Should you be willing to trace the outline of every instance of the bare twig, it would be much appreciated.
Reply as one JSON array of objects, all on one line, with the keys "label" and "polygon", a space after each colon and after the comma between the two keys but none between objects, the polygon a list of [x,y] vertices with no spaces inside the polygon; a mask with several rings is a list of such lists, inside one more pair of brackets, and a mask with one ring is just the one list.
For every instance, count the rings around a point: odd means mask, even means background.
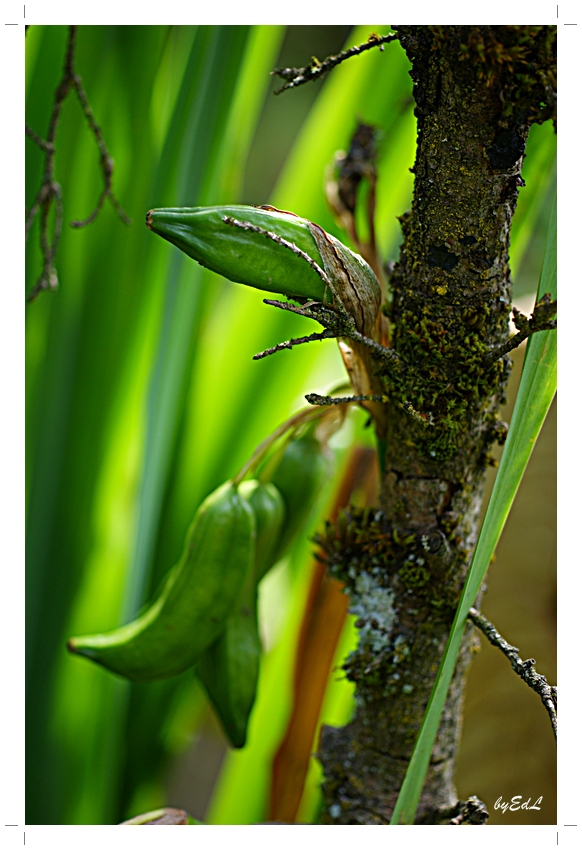
[{"label": "bare twig", "polygon": [[280,343],[253,356],[253,360],[259,360],[271,355],[279,351],[287,349],[291,349],[295,346],[315,341],[320,341],[326,339],[334,338],[334,333],[328,330],[324,330],[323,332],[315,333],[303,337],[290,339],[290,340]]},{"label": "bare twig", "polygon": [[304,303],[300,306],[293,304],[272,299],[264,299],[263,303],[284,310],[318,321],[322,318],[329,324],[338,316],[331,305],[324,305],[320,302],[313,301]]},{"label": "bare twig", "polygon": [[352,318],[345,312],[340,315],[334,305],[325,305],[321,302],[313,301],[306,302],[300,306],[288,302],[284,302],[272,299],[264,299],[262,303],[308,318],[315,320],[328,330],[332,331],[334,337],[344,336],[348,336],[354,328],[354,323]]},{"label": "bare twig", "polygon": [[324,396],[314,393],[310,393],[305,396],[306,400],[311,404],[317,406],[329,406],[339,404],[353,403],[363,401],[372,401],[382,403],[387,403],[390,398],[386,395],[357,395],[346,397],[340,397]]},{"label": "bare twig", "polygon": [[519,650],[515,647],[510,645],[500,634],[490,621],[489,621],[475,609],[471,608],[468,615],[469,619],[482,631],[491,643],[501,649],[509,660],[513,669],[540,697],[544,706],[549,714],[555,738],[557,739],[557,687],[549,686],[545,677],[535,671],[535,659],[522,660],[519,656]]},{"label": "bare twig", "polygon": [[100,128],[97,124],[79,75],[74,72],[72,82],[90,127],[94,135],[101,154],[101,167],[105,184],[96,206],[91,214],[84,220],[71,222],[72,227],[80,228],[92,222],[97,216],[103,205],[104,201],[108,198],[117,214],[126,225],[131,224],[131,220],[121,207],[112,190],[112,179],[114,167],[114,162],[108,151]]},{"label": "bare twig", "polygon": [[550,295],[546,293],[537,303],[530,318],[521,313],[514,307],[513,312],[513,321],[519,332],[513,335],[507,342],[489,352],[483,360],[486,365],[491,364],[512,350],[518,347],[523,341],[536,332],[546,330],[552,330],[556,328],[557,301],[552,301]]},{"label": "bare twig", "polygon": [[[83,221],[70,222],[73,227],[80,227],[90,223],[96,218],[107,197],[120,218],[127,224],[131,223],[112,192],[113,161],[109,154],[100,129],[96,123],[79,75],[75,71],[74,60],[77,26],[70,26],[66,55],[62,77],[55,92],[53,106],[46,140],[43,140],[30,126],[25,127],[26,134],[45,153],[45,161],[42,183],[26,218],[25,232],[27,239],[34,219],[40,211],[40,240],[43,263],[42,273],[27,297],[28,302],[33,301],[43,289],[56,289],[58,282],[54,261],[62,229],[63,213],[61,185],[55,180],[55,139],[59,123],[62,105],[72,86],[77,93],[84,113],[95,137],[101,153],[101,165],[105,186],[94,210],[88,218]],[[53,232],[51,239],[49,219],[53,203],[55,211]]]},{"label": "bare twig", "polygon": [[48,143],[43,140],[27,125],[25,125],[25,133],[44,151],[51,154],[54,150],[52,145]]},{"label": "bare twig", "polygon": [[375,47],[383,50],[383,45],[397,39],[397,34],[382,36],[372,33],[365,43],[348,49],[336,55],[329,56],[321,63],[314,56],[310,65],[300,68],[293,68],[275,69],[270,73],[280,77],[288,82],[275,91],[275,96],[288,89],[300,86],[305,83],[319,78],[350,57],[355,56]]},{"label": "bare twig", "polygon": [[264,303],[285,310],[316,320],[326,328],[333,332],[333,336],[346,338],[358,342],[367,347],[380,359],[394,366],[401,366],[401,360],[399,356],[393,349],[387,348],[357,331],[352,318],[347,315],[339,315],[331,309],[329,305],[324,305],[319,302],[311,302],[301,307],[287,303],[269,299],[264,299]]}]

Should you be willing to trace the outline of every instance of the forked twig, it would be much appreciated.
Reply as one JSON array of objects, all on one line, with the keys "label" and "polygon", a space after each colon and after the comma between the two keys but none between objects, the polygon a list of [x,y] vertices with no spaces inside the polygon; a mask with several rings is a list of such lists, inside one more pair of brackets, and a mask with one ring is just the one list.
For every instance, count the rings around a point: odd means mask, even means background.
[{"label": "forked twig", "polygon": [[[47,138],[43,139],[29,126],[24,127],[26,134],[45,154],[43,180],[26,218],[25,233],[27,238],[36,216],[40,213],[40,241],[43,265],[41,274],[32,290],[27,294],[27,301],[32,302],[43,289],[57,289],[58,281],[54,262],[62,229],[63,218],[62,189],[55,177],[55,140],[60,118],[62,105],[71,88],[75,90],[101,153],[101,168],[104,179],[104,187],[92,213],[84,220],[71,222],[71,227],[82,227],[94,221],[108,197],[119,217],[128,225],[132,222],[121,207],[112,190],[113,160],[109,154],[100,128],[96,122],[80,77],[76,72],[74,64],[77,26],[70,26],[63,75],[56,89]],[[53,232],[51,237],[49,219],[53,204],[55,212]]]},{"label": "forked twig", "polygon": [[401,367],[401,359],[395,351],[382,345],[357,331],[353,319],[347,313],[340,315],[334,310],[332,305],[325,305],[319,302],[309,302],[301,307],[281,301],[270,299],[264,299],[264,303],[317,321],[328,330],[332,331],[331,336],[349,339],[360,343],[371,350],[378,359],[397,367]]},{"label": "forked twig", "polygon": [[550,718],[555,738],[557,739],[557,687],[548,685],[546,678],[535,671],[535,659],[522,660],[519,655],[519,651],[516,647],[512,646],[502,637],[493,624],[472,607],[469,612],[468,617],[485,635],[491,644],[501,649],[509,660],[514,671],[539,695]]}]

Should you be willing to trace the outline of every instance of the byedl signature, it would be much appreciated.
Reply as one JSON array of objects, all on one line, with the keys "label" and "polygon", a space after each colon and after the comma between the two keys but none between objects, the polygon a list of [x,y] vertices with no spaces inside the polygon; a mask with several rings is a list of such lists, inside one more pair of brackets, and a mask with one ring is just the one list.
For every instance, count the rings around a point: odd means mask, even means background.
[{"label": "byedl signature", "polygon": [[502,797],[499,797],[495,803],[494,807],[496,810],[501,809],[504,815],[508,811],[516,811],[520,809],[533,810],[540,810],[543,797],[541,796],[537,799],[535,803],[531,804],[531,796],[526,802],[519,802],[523,799],[521,795],[513,796],[510,802],[503,802]]}]

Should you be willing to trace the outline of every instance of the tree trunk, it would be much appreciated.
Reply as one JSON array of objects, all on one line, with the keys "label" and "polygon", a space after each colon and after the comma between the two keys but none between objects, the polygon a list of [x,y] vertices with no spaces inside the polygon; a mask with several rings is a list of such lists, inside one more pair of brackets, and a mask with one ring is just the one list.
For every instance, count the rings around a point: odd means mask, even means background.
[{"label": "tree trunk", "polygon": [[[492,444],[503,439],[505,428],[498,418],[510,369],[508,356],[486,363],[485,355],[507,340],[511,298],[511,282],[508,258],[510,227],[521,179],[520,173],[529,126],[554,116],[555,100],[556,27],[505,26],[457,27],[400,26],[394,28],[412,64],[418,131],[414,195],[411,210],[402,217],[403,241],[399,260],[390,277],[391,300],[385,307],[391,346],[401,359],[394,368],[375,361],[370,364],[370,384],[389,396],[389,403],[371,406],[383,462],[379,509],[347,511],[326,532],[323,542],[330,572],[345,583],[360,634],[359,645],[344,664],[347,677],[356,683],[356,713],[347,727],[322,729],[319,756],[324,767],[325,823],[342,824],[389,823],[441,659],[477,537],[484,478]],[[453,779],[461,721],[464,682],[475,637],[468,626],[441,722],[417,816],[421,823],[448,823],[457,800]]]}]

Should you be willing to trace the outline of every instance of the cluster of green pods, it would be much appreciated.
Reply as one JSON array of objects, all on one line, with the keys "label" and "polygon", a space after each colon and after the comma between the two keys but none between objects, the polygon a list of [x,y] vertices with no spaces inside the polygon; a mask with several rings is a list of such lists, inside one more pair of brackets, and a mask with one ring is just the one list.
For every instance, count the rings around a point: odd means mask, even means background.
[{"label": "cluster of green pods", "polygon": [[268,466],[269,480],[248,480],[236,486],[232,481],[222,485],[202,503],[188,532],[182,557],[169,573],[159,594],[143,613],[132,622],[108,633],[69,639],[69,651],[86,657],[114,672],[134,681],[152,681],[172,676],[192,667],[203,684],[232,745],[241,748],[246,742],[247,728],[257,689],[261,648],[257,612],[258,584],[271,567],[282,557],[303,526],[329,473],[329,462],[320,442],[308,431],[300,437],[291,438]]},{"label": "cluster of green pods", "polygon": [[[261,649],[257,612],[257,586],[265,574],[278,562],[300,531],[329,472],[327,456],[311,428],[298,437],[293,437],[259,470],[258,480],[226,483],[207,498],[199,508],[187,536],[182,558],[168,574],[160,594],[136,620],[109,633],[70,639],[68,650],[91,659],[116,673],[138,682],[167,678],[193,667],[203,684],[232,745],[241,748],[246,740],[248,721],[256,695]],[[147,213],[147,226],[204,266],[236,282],[295,299],[325,303],[350,316],[360,333],[369,334],[374,325],[380,305],[380,287],[373,273],[363,259],[312,222],[272,207],[233,206],[156,209]]]}]

